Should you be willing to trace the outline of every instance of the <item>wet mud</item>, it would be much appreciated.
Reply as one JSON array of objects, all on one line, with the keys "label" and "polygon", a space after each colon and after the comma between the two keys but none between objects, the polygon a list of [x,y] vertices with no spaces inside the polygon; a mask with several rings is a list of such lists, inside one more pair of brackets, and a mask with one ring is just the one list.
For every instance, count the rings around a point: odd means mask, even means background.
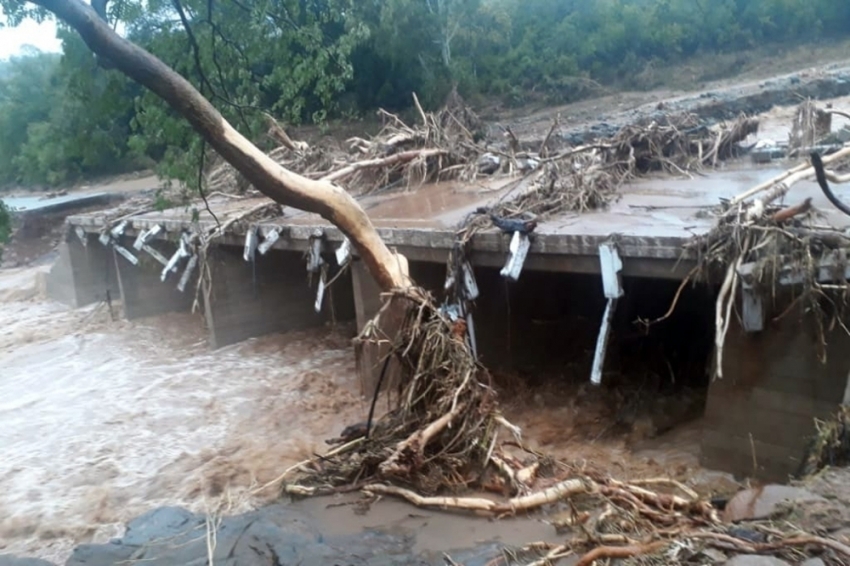
[{"label": "wet mud", "polygon": [[[822,100],[850,96],[850,68],[840,65],[791,73],[762,80],[747,82],[730,81],[711,90],[701,90],[683,94],[663,93],[649,93],[645,96],[635,96],[622,104],[613,103],[620,97],[613,98],[608,108],[602,107],[596,116],[580,116],[575,120],[563,121],[559,134],[562,141],[576,146],[596,139],[613,136],[624,126],[641,120],[648,121],[661,119],[671,114],[687,112],[695,115],[708,125],[726,120],[733,120],[743,113],[754,115],[770,111],[774,107],[795,106],[807,98]],[[555,115],[571,112],[568,107],[551,109],[513,120],[510,125],[517,136],[536,148],[543,141]],[[493,126],[492,135],[497,135],[498,126]]]}]

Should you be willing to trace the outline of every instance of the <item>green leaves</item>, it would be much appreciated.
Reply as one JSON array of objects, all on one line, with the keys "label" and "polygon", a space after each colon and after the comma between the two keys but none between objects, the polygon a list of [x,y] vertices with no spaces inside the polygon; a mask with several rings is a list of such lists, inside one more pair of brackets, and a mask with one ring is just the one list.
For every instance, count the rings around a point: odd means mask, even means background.
[{"label": "green leaves", "polygon": [[8,242],[12,229],[12,223],[11,214],[3,201],[0,201],[0,261],[2,259],[4,244]]},{"label": "green leaves", "polygon": [[[455,83],[464,94],[496,95],[516,106],[538,98],[558,103],[589,95],[594,81],[635,85],[644,70],[699,53],[747,49],[759,43],[817,40],[821,34],[845,34],[850,27],[850,3],[833,0],[163,0],[113,0],[107,5],[108,21],[130,39],[149,50],[197,86],[235,127],[260,144],[266,144],[263,110],[289,124],[320,123],[331,117],[359,115],[380,106],[396,110],[409,107],[415,91],[426,106],[437,107]],[[64,48],[63,57],[41,54],[0,65],[0,183],[60,183],[82,176],[119,171],[143,162],[154,162],[159,172],[197,190],[199,167],[209,153],[191,128],[158,99],[114,71],[103,70],[77,35],[59,26]],[[22,0],[0,0],[0,6],[13,25],[25,17],[43,18],[45,14]]]},{"label": "green leaves", "polygon": [[65,56],[40,53],[10,60],[5,78],[0,79],[0,131],[5,132],[0,138],[0,183],[24,183],[30,185],[54,185],[72,181],[82,176],[120,172],[136,165],[129,153],[127,143],[132,112],[132,96],[139,89],[121,75],[107,72],[96,67],[92,55],[77,36],[62,31],[65,47]]}]

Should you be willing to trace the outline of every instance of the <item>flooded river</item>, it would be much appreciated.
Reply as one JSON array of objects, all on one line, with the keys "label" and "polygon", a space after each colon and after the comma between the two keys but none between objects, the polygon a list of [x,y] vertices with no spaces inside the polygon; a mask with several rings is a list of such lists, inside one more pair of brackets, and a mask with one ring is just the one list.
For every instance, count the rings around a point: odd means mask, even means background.
[{"label": "flooded river", "polygon": [[[102,304],[74,311],[44,298],[39,285],[47,267],[0,271],[0,497],[0,552],[34,556],[62,563],[75,545],[86,542],[104,542],[123,533],[125,521],[160,505],[179,505],[200,513],[218,507],[226,499],[228,512],[236,513],[267,501],[274,493],[252,494],[254,489],[279,475],[285,467],[325,448],[324,440],[336,436],[345,425],[362,420],[369,409],[358,393],[349,327],[268,336],[210,352],[201,318],[187,314],[175,314],[129,323]],[[634,436],[607,437],[592,431],[605,428],[604,415],[574,389],[558,386],[554,390],[517,395],[506,408],[508,416],[526,429],[526,437],[534,445],[564,459],[587,462],[622,477],[672,474],[687,479],[717,483],[719,477],[698,469],[696,428],[685,428],[665,439],[636,443]],[[376,506],[365,516],[355,515],[351,508],[328,508],[325,500],[300,502],[333,532],[391,525],[415,527],[421,547],[437,541],[459,547],[501,536],[506,543],[554,537],[554,531],[539,519],[499,523],[457,517],[436,521],[397,501]]]},{"label": "flooded river", "polygon": [[343,332],[294,333],[250,341],[213,352],[207,348],[202,321],[190,315],[171,315],[137,323],[113,322],[105,305],[73,311],[34,295],[38,270],[0,271],[0,381],[0,544],[0,552],[32,555],[61,562],[77,542],[104,541],[123,532],[123,522],[157,505],[180,504],[199,512],[225,493],[248,504],[244,492],[277,476],[283,468],[323,448],[323,439],[336,436],[343,425],[359,420],[364,409],[353,390],[354,361]]}]

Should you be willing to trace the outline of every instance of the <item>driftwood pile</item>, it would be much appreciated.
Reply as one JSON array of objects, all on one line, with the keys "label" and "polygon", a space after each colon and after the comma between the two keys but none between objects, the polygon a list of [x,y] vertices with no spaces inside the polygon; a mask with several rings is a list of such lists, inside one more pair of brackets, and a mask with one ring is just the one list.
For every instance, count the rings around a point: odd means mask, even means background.
[{"label": "driftwood pile", "polygon": [[[834,195],[829,186],[829,182],[841,183],[850,181],[850,177],[826,169],[826,165],[844,167],[850,159],[850,148],[846,147],[822,159],[817,153],[811,153],[810,162],[803,163],[735,197],[723,205],[715,227],[706,235],[695,239],[691,246],[700,256],[699,266],[682,285],[692,279],[720,281],[721,285],[716,307],[715,375],[722,378],[723,348],[736,303],[744,269],[748,284],[768,297],[776,297],[780,278],[796,278],[799,284],[790,306],[776,318],[787,316],[795,306],[814,317],[818,334],[819,358],[826,362],[826,328],[838,325],[845,329],[846,299],[850,287],[844,277],[844,268],[850,248],[850,238],[843,230],[818,223],[818,211],[814,209],[810,197],[790,205],[778,205],[797,182],[814,177],[831,202],[846,214],[850,215],[850,208]],[[823,279],[824,269],[841,272],[831,281]]]},{"label": "driftwood pile", "polygon": [[[332,181],[344,186],[356,196],[394,189],[409,189],[425,183],[449,180],[464,177],[480,150],[475,142],[483,136],[481,121],[463,102],[461,97],[454,90],[443,107],[438,113],[425,113],[414,94],[416,106],[421,123],[411,127],[398,116],[384,110],[378,111],[384,127],[372,140],[354,136],[342,144],[332,141],[313,147],[302,141],[294,141],[272,117],[268,116],[269,128],[268,136],[282,145],[268,153],[270,157],[290,170],[311,178]],[[206,179],[209,191],[245,193],[247,186],[233,167],[226,163],[219,163],[208,172]]]},{"label": "driftwood pile", "polygon": [[[387,305],[405,304],[407,317],[389,355],[404,369],[395,393],[395,407],[373,422],[347,429],[335,449],[294,466],[265,488],[280,483],[284,494],[291,496],[327,495],[360,490],[365,497],[357,505],[363,510],[382,496],[400,497],[415,506],[504,518],[546,507],[562,510],[551,523],[566,538],[562,544],[532,543],[522,548],[502,550],[489,564],[544,566],[570,556],[580,556],[578,564],[586,566],[608,559],[635,560],[624,564],[705,564],[720,561],[733,554],[767,554],[796,560],[814,553],[831,566],[850,562],[850,547],[835,540],[800,532],[791,526],[768,523],[725,524],[713,503],[677,481],[661,478],[623,482],[583,466],[563,464],[525,446],[519,429],[500,416],[487,371],[477,363],[464,340],[464,323],[448,319],[428,296],[415,292],[397,292]],[[366,336],[379,331],[373,326],[365,331]],[[465,495],[484,491],[491,495]],[[458,563],[446,556],[447,564]]]},{"label": "driftwood pile", "polygon": [[[269,137],[281,145],[268,154],[289,169],[311,178],[330,180],[344,186],[354,195],[365,195],[380,191],[407,190],[429,183],[451,180],[472,181],[484,177],[517,176],[517,191],[512,191],[513,202],[506,204],[500,215],[510,217],[520,214],[543,217],[568,211],[580,212],[604,207],[614,198],[620,185],[630,178],[656,171],[690,174],[734,155],[736,143],[758,129],[758,122],[743,115],[730,124],[704,125],[693,115],[682,114],[636,123],[623,128],[616,136],[579,147],[568,147],[558,135],[559,121],[555,120],[538,150],[531,150],[506,127],[504,140],[487,140],[484,124],[453,90],[444,107],[436,113],[425,112],[414,95],[418,118],[416,125],[408,125],[397,115],[380,109],[383,129],[371,139],[356,137],[346,140],[345,147],[334,142],[320,146],[310,146],[304,142],[292,140],[280,125],[269,116]],[[207,189],[212,192],[243,193],[249,188],[230,165],[225,163],[213,166],[206,176]]]},{"label": "driftwood pile", "polygon": [[793,151],[805,148],[812,148],[831,133],[832,123],[832,114],[824,109],[818,108],[814,101],[806,100],[798,106],[793,119],[791,131],[789,135],[789,150]]}]

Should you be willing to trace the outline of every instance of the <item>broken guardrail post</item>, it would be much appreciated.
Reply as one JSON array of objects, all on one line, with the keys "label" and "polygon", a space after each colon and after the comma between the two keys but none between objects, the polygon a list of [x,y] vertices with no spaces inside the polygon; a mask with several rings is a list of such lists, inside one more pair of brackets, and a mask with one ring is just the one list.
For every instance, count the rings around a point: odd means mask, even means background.
[{"label": "broken guardrail post", "polygon": [[151,240],[158,235],[163,231],[163,225],[158,224],[148,230],[140,232],[135,241],[133,247],[137,250],[142,250],[144,246]]},{"label": "broken guardrail post", "polygon": [[479,291],[472,267],[468,261],[464,261],[461,268],[463,279],[463,295],[462,310],[466,315],[467,330],[470,348],[475,359],[477,359],[477,344],[474,324],[472,312],[469,308],[469,302],[475,300],[479,295]]},{"label": "broken guardrail post", "polygon": [[[154,248],[147,244],[143,244],[141,249],[150,255],[160,263],[164,266],[168,265],[168,259],[166,258]],[[176,271],[176,267],[172,270]]]},{"label": "broken guardrail post", "polygon": [[472,352],[473,356],[476,360],[478,359],[477,350],[477,344],[474,325],[473,317],[471,312],[467,312],[466,317],[468,337],[469,339],[469,345]]},{"label": "broken guardrail post", "polygon": [[511,240],[509,249],[510,251],[508,259],[500,274],[505,277],[517,282],[520,275],[530,247],[530,240],[527,234],[515,230]]},{"label": "broken guardrail post", "polygon": [[320,271],[319,281],[314,308],[317,313],[321,311],[322,302],[324,297],[327,267],[321,255],[322,241],[324,235],[323,231],[318,229],[310,235],[307,267],[307,271],[311,274]]},{"label": "broken guardrail post", "polygon": [[75,231],[75,232],[77,236],[80,240],[83,246],[86,247],[87,245],[88,240],[86,236],[86,233],[82,226],[76,226]]},{"label": "broken guardrail post", "polygon": [[749,264],[743,264],[737,268],[740,280],[742,302],[741,321],[742,327],[745,332],[761,332],[764,328],[764,308],[762,299],[760,295],[756,290],[754,281],[756,265],[751,263]]},{"label": "broken guardrail post", "polygon": [[601,384],[604,363],[611,326],[616,307],[617,301],[624,293],[622,286],[621,273],[623,265],[615,244],[611,243],[602,243],[599,248],[600,265],[604,294],[607,300],[597,341],[591,375],[591,383],[595,385]]},{"label": "broken guardrail post", "polygon": [[349,262],[351,258],[351,243],[347,236],[343,236],[343,241],[340,246],[336,249],[335,253],[337,264],[341,267],[345,266]]},{"label": "broken guardrail post", "polygon": [[263,242],[258,245],[257,249],[261,255],[265,255],[268,251],[280,237],[280,230],[277,228],[272,228],[265,236]]},{"label": "broken guardrail post", "polygon": [[187,233],[183,233],[178,242],[178,248],[165,266],[161,274],[161,281],[164,282],[170,272],[175,271],[177,266],[181,259],[188,257],[191,255]]},{"label": "broken guardrail post", "polygon": [[[129,223],[128,220],[124,220],[115,227],[109,232],[101,235],[100,241],[107,246],[111,243],[116,252],[125,257],[128,261],[134,265],[138,265],[139,261],[138,258],[125,248],[118,243],[118,238],[123,235]],[[106,242],[104,243],[104,236],[106,236]]]},{"label": "broken guardrail post", "polygon": [[471,266],[468,261],[464,261],[461,268],[463,277],[463,283],[464,295],[466,300],[475,300],[479,295],[479,291],[472,267]]},{"label": "broken guardrail post", "polygon": [[316,272],[323,263],[324,261],[321,256],[322,239],[324,234],[322,230],[317,230],[309,237],[309,253],[307,266],[307,270],[312,273]]},{"label": "broken guardrail post", "polygon": [[197,254],[193,254],[190,258],[182,275],[178,283],[177,289],[181,292],[184,292],[192,273],[196,267],[198,262],[198,258]]},{"label": "broken guardrail post", "polygon": [[[440,310],[454,322],[460,318],[465,318],[467,335],[465,339],[473,355],[477,360],[477,344],[472,313],[468,304],[479,296],[479,291],[472,267],[466,259],[462,259],[458,270],[448,268],[444,288],[448,292],[455,286],[454,297],[458,304],[444,304]],[[456,270],[460,272],[461,282],[456,281],[455,274]]]},{"label": "broken guardrail post", "polygon": [[255,258],[255,253],[258,246],[258,228],[256,225],[248,228],[246,234],[243,255],[244,262],[253,262]]},{"label": "broken guardrail post", "polygon": [[113,247],[117,252],[128,260],[128,261],[134,265],[138,265],[139,261],[137,257],[133,255],[130,251],[114,242]]},{"label": "broken guardrail post", "polygon": [[121,222],[110,231],[112,238],[116,239],[123,235],[129,223],[128,219]]},{"label": "broken guardrail post", "polygon": [[314,309],[316,313],[320,313],[325,292],[326,288],[326,282],[327,266],[322,266],[320,273],[319,281],[316,298],[314,305]]}]

